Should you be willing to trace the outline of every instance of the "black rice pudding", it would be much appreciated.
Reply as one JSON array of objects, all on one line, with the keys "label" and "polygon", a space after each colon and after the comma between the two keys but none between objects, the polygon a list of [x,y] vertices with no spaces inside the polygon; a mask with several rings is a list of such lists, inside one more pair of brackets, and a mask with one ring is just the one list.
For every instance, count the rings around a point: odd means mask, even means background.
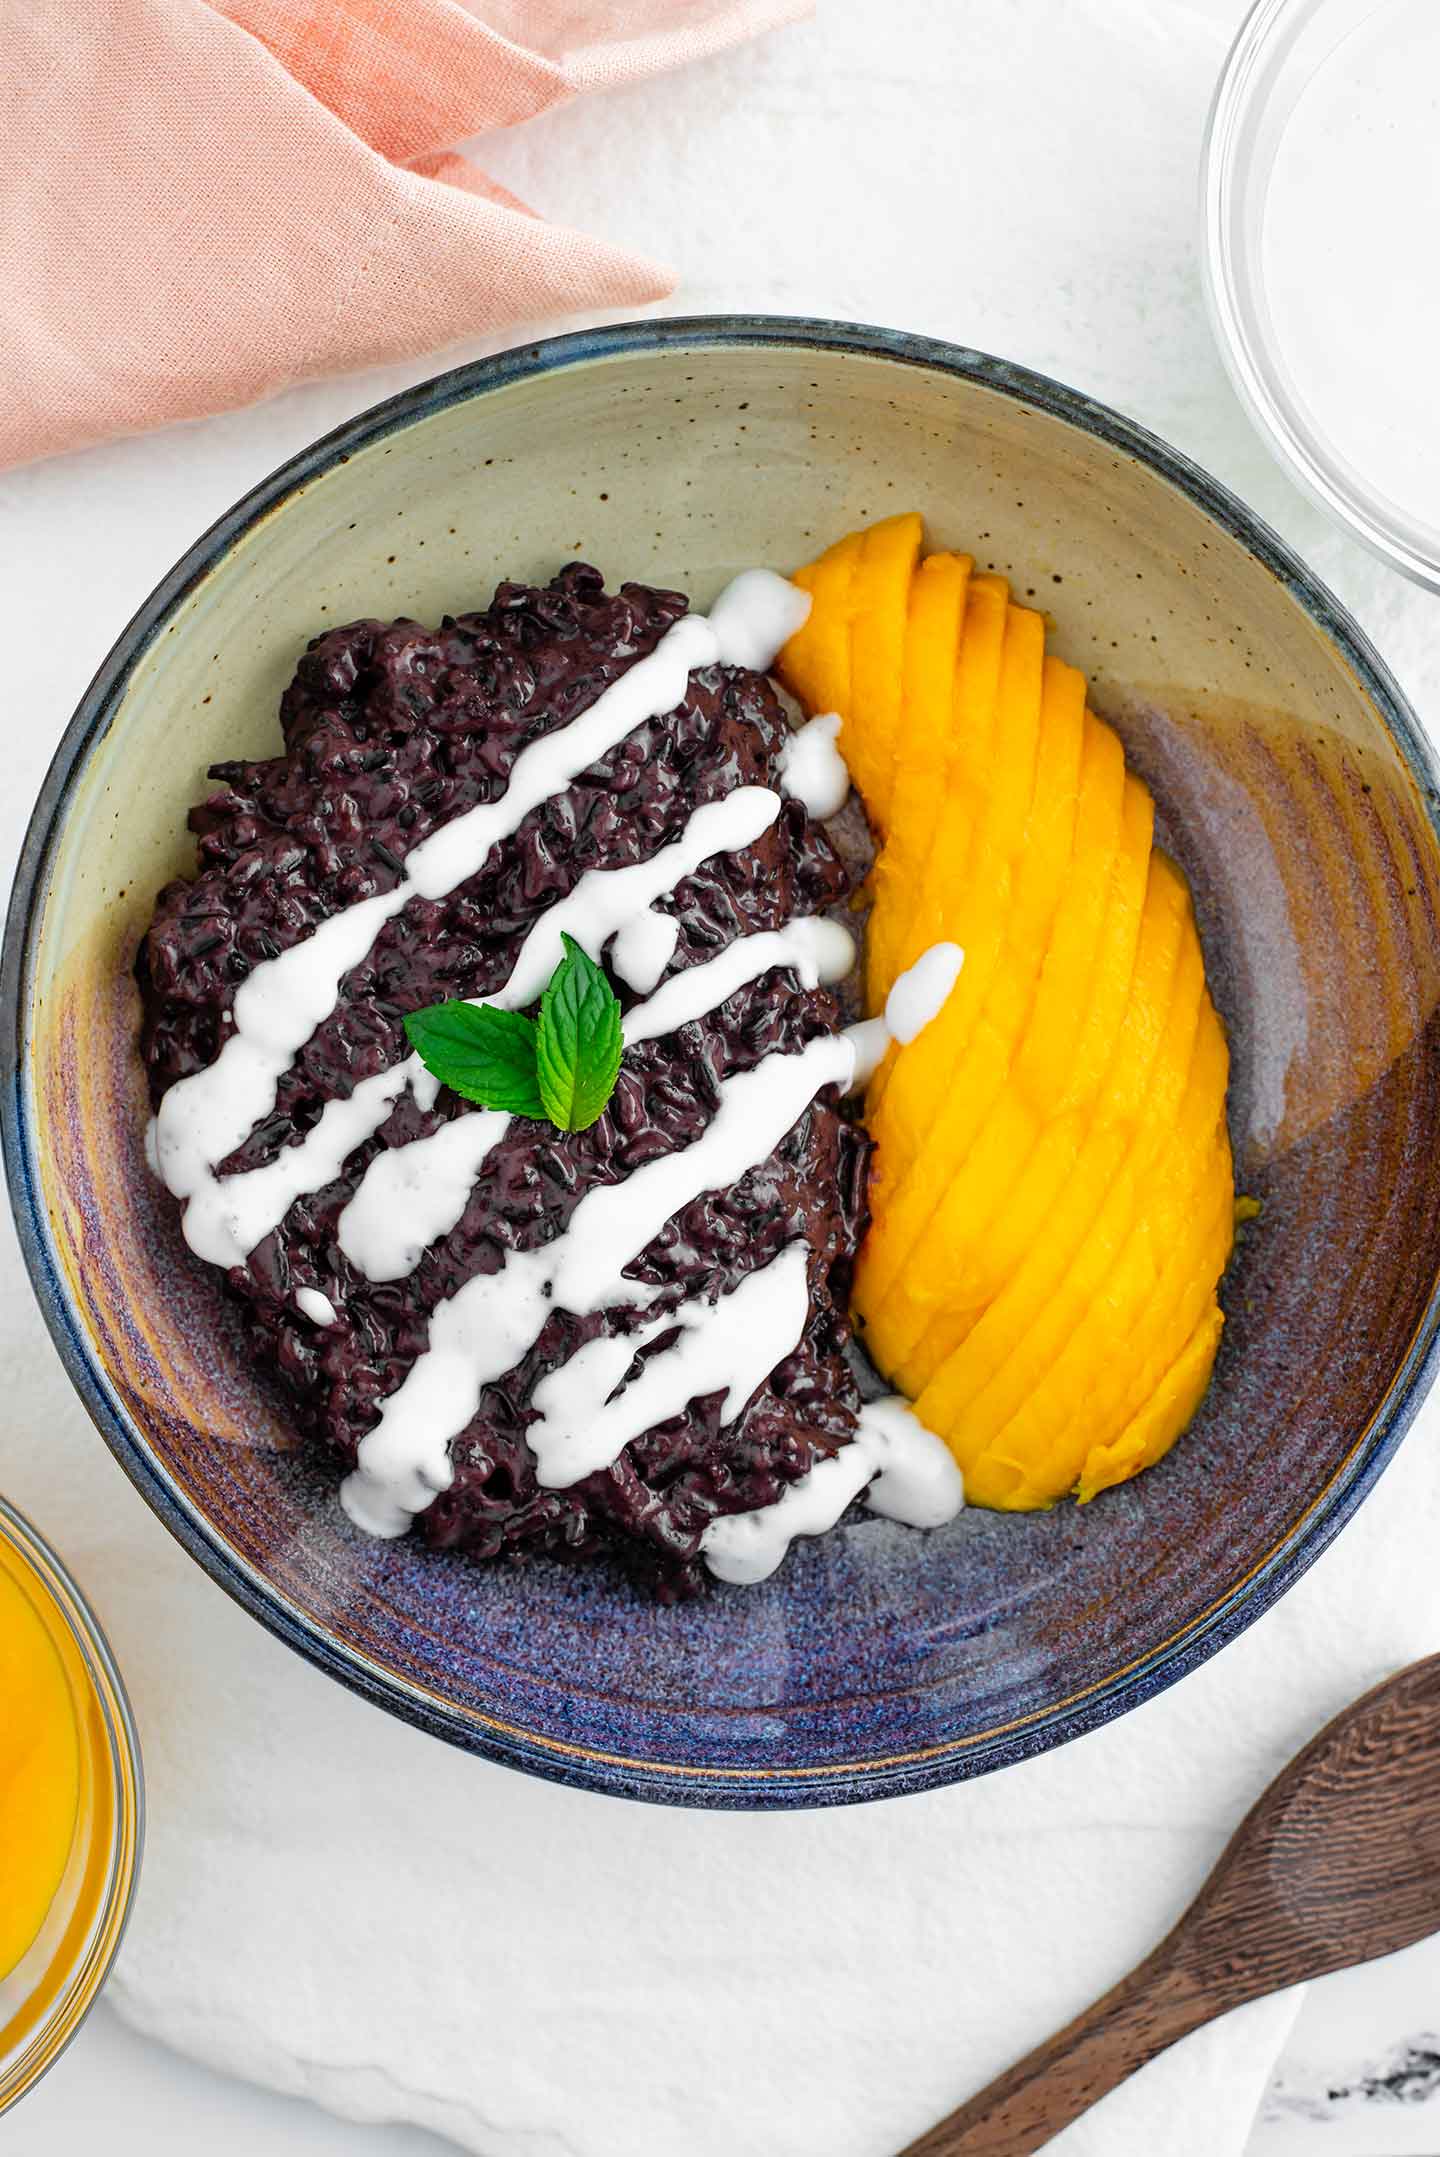
[{"label": "black rice pudding", "polygon": [[[406,1505],[431,1544],[482,1559],[589,1561],[608,1553],[665,1600],[694,1594],[711,1577],[701,1545],[716,1519],[772,1507],[857,1434],[861,1401],[847,1357],[851,1266],[865,1226],[868,1142],[842,1104],[837,1063],[771,1143],[746,1074],[793,1073],[796,1059],[826,1041],[843,1046],[843,1015],[834,991],[766,943],[750,976],[665,1031],[629,1034],[608,1106],[587,1129],[562,1130],[542,1118],[508,1119],[423,1079],[403,1022],[415,1011],[460,999],[500,999],[551,913],[603,964],[629,1025],[648,997],[731,948],[844,905],[853,879],[825,828],[784,788],[790,726],[775,690],[755,668],[713,656],[699,633],[681,692],[571,771],[563,753],[688,614],[681,595],[627,583],[615,595],[583,564],[566,567],[546,588],[501,584],[488,608],[436,628],[366,619],[316,638],[302,657],[280,708],[283,754],[261,761],[216,764],[215,790],[190,814],[198,872],[161,893],[136,968],[144,1007],[142,1046],[156,1111],[183,1081],[199,1103],[188,1143],[193,1166],[184,1173],[167,1157],[163,1110],[156,1159],[173,1191],[223,1222],[218,1241],[190,1235],[204,1255],[224,1258],[260,1361],[275,1367],[301,1428],[333,1454],[339,1474],[365,1466],[364,1445],[402,1394],[423,1415],[422,1380],[445,1391],[449,1463]],[[794,1335],[742,1401],[696,1349],[695,1380],[707,1389],[677,1406],[651,1369],[704,1331],[695,1314],[716,1311],[765,1268],[804,1282]],[[619,1239],[605,1292],[567,1300],[542,1255],[567,1249],[579,1209],[585,1222],[616,1219],[615,1186],[660,1192],[663,1162],[698,1147],[726,1111],[723,1180],[687,1191],[633,1253]],[[613,1417],[629,1390],[672,1411],[626,1437],[613,1460],[561,1484],[541,1480],[529,1435],[542,1420],[539,1390],[584,1350],[603,1377],[592,1404]],[[417,1195],[413,1248],[361,1264],[347,1222],[376,1162],[396,1154],[388,1189]],[[608,925],[606,879],[674,849],[682,870],[618,932]],[[744,843],[694,857],[697,812],[742,798],[766,819]],[[303,945],[322,976],[323,924],[373,925],[332,962],[333,983],[308,979],[265,1001]],[[480,835],[476,862],[445,889],[433,836]],[[502,1285],[528,1268],[535,1321],[514,1332]],[[445,1327],[471,1311],[466,1344],[444,1353]],[[464,1367],[479,1373],[463,1419],[455,1407]],[[426,1151],[461,1119],[491,1118]],[[635,1340],[633,1357],[590,1344]]]}]

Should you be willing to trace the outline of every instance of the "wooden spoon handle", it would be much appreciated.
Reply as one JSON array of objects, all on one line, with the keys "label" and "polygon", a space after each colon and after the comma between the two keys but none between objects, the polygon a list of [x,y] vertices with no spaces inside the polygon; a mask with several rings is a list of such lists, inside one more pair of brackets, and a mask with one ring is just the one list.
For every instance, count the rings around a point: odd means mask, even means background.
[{"label": "wooden spoon handle", "polygon": [[1162,1948],[1067,2026],[907,2148],[901,2157],[1028,2157],[1158,2053],[1220,2012],[1226,2001],[1208,2000],[1168,1961]]}]

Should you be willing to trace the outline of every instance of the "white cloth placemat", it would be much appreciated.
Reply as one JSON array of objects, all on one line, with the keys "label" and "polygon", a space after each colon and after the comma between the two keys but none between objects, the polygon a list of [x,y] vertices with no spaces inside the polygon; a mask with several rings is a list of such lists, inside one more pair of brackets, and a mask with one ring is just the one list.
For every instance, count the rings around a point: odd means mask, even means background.
[{"label": "white cloth placemat", "polygon": [[[1179,1688],[1095,1736],[995,1779],[873,1808],[785,1818],[670,1813],[553,1789],[453,1753],[345,1695],[235,1610],[156,1525],[93,1434],[50,1352],[7,1234],[0,1286],[0,1487],[49,1530],[96,1598],[135,1693],[152,1804],[144,1881],[111,1996],[128,2017],[197,2056],[358,2117],[416,2120],[489,2157],[884,2157],[1121,1974],[1175,1918],[1249,1801],[1322,1719],[1401,1662],[1440,1645],[1440,1475],[1432,1410],[1353,1526],[1275,1613]],[[1278,522],[1363,616],[1421,708],[1440,708],[1440,610],[1331,533],[1272,469],[1231,399],[1202,315],[1194,240],[1195,167],[1204,113],[1238,0],[994,0],[981,12],[935,0],[880,11],[862,0],[827,0],[821,24],[486,144],[490,166],[526,200],[683,266],[676,307],[854,314],[972,342],[1055,372],[1134,413],[1207,462]],[[299,391],[266,408],[14,474],[0,482],[0,621],[11,671],[5,741],[15,772],[0,831],[8,862],[50,748],[95,662],[159,572],[234,495],[303,441],[427,367]],[[1052,2146],[1069,2157],[1237,2157],[1295,2002],[1267,2002],[1180,2047]],[[55,647],[27,634],[81,594],[83,627]]]}]

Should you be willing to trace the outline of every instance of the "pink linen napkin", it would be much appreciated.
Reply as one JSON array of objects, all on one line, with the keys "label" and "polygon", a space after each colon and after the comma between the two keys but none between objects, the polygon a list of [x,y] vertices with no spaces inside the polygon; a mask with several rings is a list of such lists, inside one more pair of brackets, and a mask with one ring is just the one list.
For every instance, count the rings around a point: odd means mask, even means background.
[{"label": "pink linen napkin", "polygon": [[451,146],[571,99],[676,66],[808,13],[810,0],[213,0],[9,0],[0,66],[0,466],[255,400],[303,377],[412,357],[514,320],[656,300],[671,288],[667,272],[601,241],[542,221]]}]

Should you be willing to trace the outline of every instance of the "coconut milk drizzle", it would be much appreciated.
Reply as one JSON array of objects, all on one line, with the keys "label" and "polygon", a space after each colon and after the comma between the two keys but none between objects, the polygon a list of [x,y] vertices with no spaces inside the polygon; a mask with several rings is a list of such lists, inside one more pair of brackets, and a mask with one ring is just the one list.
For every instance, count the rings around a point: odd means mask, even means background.
[{"label": "coconut milk drizzle", "polygon": [[719,1578],[733,1584],[754,1585],[769,1577],[784,1559],[795,1537],[820,1535],[835,1526],[849,1505],[869,1486],[865,1501],[870,1510],[912,1527],[935,1528],[955,1518],[964,1504],[963,1478],[946,1444],[917,1420],[908,1404],[896,1395],[865,1405],[854,1437],[833,1456],[818,1463],[770,1506],[712,1520],[701,1542],[707,1567]]},{"label": "coconut milk drizzle", "polygon": [[[510,1118],[497,1112],[477,1111],[457,1118],[434,1133],[380,1153],[368,1167],[338,1222],[337,1237],[345,1256],[371,1281],[394,1281],[414,1271],[427,1247],[458,1225],[487,1155],[508,1129]],[[842,979],[855,963],[855,944],[844,927],[819,917],[793,921],[782,929],[737,939],[715,957],[675,976],[627,1014],[622,1026],[625,1044],[662,1036],[718,1007],[731,994],[772,967],[792,965],[805,988]]]},{"label": "coconut milk drizzle", "polygon": [[213,1171],[273,1109],[280,1079],[310,1036],[334,1009],[343,977],[364,960],[382,930],[413,896],[437,900],[479,872],[493,848],[515,832],[528,812],[564,788],[638,726],[671,711],[684,700],[690,671],[716,664],[770,664],[781,645],[808,616],[809,596],[767,570],[747,571],[722,594],[711,616],[686,615],[575,720],[531,744],[515,761],[504,794],[447,822],[412,850],[394,889],[353,904],[323,922],[302,942],[255,967],[237,992],[232,1011],[234,1031],[212,1064],[170,1087],[155,1118],[153,1153],[161,1176],[174,1195],[187,1200],[214,1179]]},{"label": "coconut milk drizzle", "polygon": [[512,1368],[534,1344],[553,1308],[580,1315],[617,1304],[644,1305],[651,1293],[623,1274],[672,1216],[705,1191],[728,1187],[770,1154],[826,1085],[848,1085],[852,1053],[842,1035],[820,1037],[796,1055],[777,1054],[719,1084],[719,1105],[700,1137],[683,1149],[648,1162],[618,1184],[595,1186],[580,1200],[563,1235],[534,1251],[514,1253],[496,1273],[473,1276],[433,1311],[427,1346],[383,1405],[379,1421],[360,1443],[356,1469],[342,1487],[342,1503],[356,1524],[379,1536],[397,1536],[450,1480],[449,1446],[475,1413],[482,1387]]}]

